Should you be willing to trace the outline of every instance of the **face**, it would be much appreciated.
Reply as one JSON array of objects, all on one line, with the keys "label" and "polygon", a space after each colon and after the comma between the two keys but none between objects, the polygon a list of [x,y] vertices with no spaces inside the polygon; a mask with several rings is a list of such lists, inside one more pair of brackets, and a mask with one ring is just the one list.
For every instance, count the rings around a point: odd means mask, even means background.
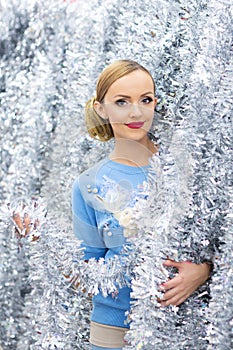
[{"label": "face", "polygon": [[146,142],[148,138],[147,134],[151,126],[154,115],[154,110],[157,101],[154,95],[154,87],[152,79],[149,74],[142,70],[136,70],[120,78],[113,83],[108,90],[104,98],[104,103],[95,102],[94,106],[98,114],[103,118],[108,119],[112,127],[115,139],[127,139],[137,141],[142,143]]}]

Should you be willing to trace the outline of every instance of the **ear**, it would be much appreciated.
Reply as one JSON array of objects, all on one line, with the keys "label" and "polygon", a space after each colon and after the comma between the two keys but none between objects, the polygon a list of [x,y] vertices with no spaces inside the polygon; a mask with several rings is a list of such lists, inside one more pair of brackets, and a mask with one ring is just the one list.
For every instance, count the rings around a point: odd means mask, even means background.
[{"label": "ear", "polygon": [[155,96],[154,101],[154,110],[156,108],[157,102],[158,100]]},{"label": "ear", "polygon": [[93,105],[94,108],[96,113],[101,117],[104,119],[108,119],[108,117],[107,117],[105,109],[103,104],[98,101],[95,101]]}]

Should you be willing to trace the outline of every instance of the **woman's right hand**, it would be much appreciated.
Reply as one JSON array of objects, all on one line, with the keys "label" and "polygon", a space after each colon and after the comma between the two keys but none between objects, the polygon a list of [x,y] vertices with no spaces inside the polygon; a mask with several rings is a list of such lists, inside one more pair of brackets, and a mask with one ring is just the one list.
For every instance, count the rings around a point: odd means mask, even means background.
[{"label": "woman's right hand", "polygon": [[26,236],[30,233],[31,227],[30,218],[28,214],[24,214],[24,216],[22,219],[19,214],[20,213],[14,213],[13,215],[13,219],[15,226],[17,234],[21,236]]},{"label": "woman's right hand", "polygon": [[[22,219],[19,213],[14,213],[13,216],[13,220],[15,227],[16,235],[21,238],[21,237],[25,237],[28,236],[31,231],[32,230],[36,230],[39,224],[39,221],[37,220],[33,223],[32,223],[28,214],[26,212],[23,217]],[[33,235],[33,241],[38,239],[39,237]]]}]

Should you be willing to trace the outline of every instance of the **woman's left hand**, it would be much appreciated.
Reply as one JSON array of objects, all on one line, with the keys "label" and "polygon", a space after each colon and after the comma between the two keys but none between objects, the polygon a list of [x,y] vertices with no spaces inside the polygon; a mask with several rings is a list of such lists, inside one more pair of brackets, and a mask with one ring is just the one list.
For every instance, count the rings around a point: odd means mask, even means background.
[{"label": "woman's left hand", "polygon": [[175,277],[168,281],[164,283],[160,286],[161,290],[165,292],[162,300],[159,300],[160,304],[164,306],[173,305],[177,306],[184,302],[189,296],[203,284],[204,284],[209,277],[211,268],[208,263],[197,264],[190,262],[186,261],[182,262],[177,262],[170,260],[166,260],[162,265],[169,267],[174,267],[178,269],[178,273]]}]

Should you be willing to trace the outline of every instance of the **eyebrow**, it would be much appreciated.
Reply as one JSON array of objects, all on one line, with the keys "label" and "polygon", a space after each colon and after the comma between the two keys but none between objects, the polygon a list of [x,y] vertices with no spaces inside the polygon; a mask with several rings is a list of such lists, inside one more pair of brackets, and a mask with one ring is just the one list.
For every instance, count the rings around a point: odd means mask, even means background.
[{"label": "eyebrow", "polygon": [[[118,97],[131,98],[131,96],[120,94],[116,95],[115,94],[114,98]],[[140,97],[150,94],[153,94],[154,96],[154,93],[150,91],[143,93]]]}]

